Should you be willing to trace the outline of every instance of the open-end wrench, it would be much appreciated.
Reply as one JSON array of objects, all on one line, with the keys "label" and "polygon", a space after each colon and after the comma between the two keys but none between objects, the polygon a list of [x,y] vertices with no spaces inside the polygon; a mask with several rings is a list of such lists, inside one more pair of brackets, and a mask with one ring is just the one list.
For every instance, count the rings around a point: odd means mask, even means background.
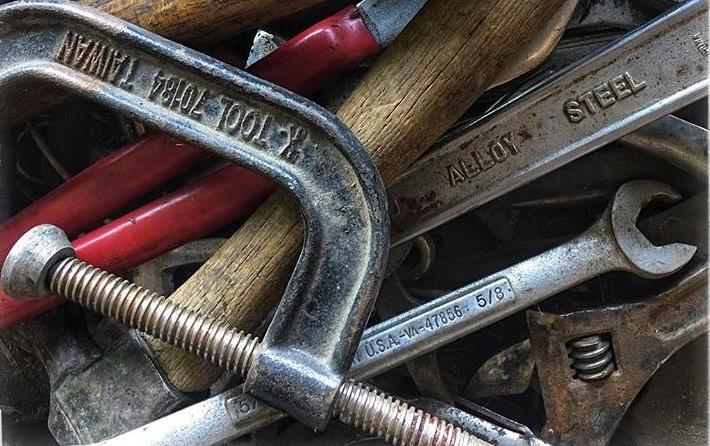
[{"label": "open-end wrench", "polygon": [[398,244],[535,179],[705,95],[708,87],[707,70],[707,3],[702,0],[691,0],[613,44],[600,53],[566,70],[539,87],[479,121],[461,130],[430,155],[418,162],[389,189],[393,226],[393,244]]},{"label": "open-end wrench", "polygon": [[634,225],[642,208],[655,199],[668,202],[679,200],[680,196],[674,189],[662,183],[646,180],[628,182],[619,188],[600,220],[582,234],[566,243],[399,315],[366,330],[360,342],[351,370],[357,377],[371,377],[402,363],[412,357],[428,352],[580,283],[611,271],[625,271],[647,278],[660,278],[677,271],[691,259],[697,250],[694,246],[678,243],[655,247]]},{"label": "open-end wrench", "polygon": [[[636,219],[644,206],[654,200],[669,202],[680,199],[679,194],[669,186],[655,181],[640,180],[627,183],[620,188],[602,216],[589,230],[567,243],[469,285],[366,330],[360,342],[350,375],[354,378],[365,378],[388,370],[416,356],[435,349],[581,282],[611,271],[627,271],[646,278],[664,277],[682,268],[694,255],[696,248],[687,244],[674,243],[659,247],[653,246],[635,226]],[[209,425],[194,419],[196,409],[192,407],[102,443],[106,445],[126,444],[146,434],[155,445],[176,445],[192,443],[173,443],[180,432],[210,431],[209,440],[202,444],[212,444],[247,433],[284,416],[247,395],[232,393],[218,396],[199,404],[210,409]],[[484,431],[475,433],[486,440]]]}]

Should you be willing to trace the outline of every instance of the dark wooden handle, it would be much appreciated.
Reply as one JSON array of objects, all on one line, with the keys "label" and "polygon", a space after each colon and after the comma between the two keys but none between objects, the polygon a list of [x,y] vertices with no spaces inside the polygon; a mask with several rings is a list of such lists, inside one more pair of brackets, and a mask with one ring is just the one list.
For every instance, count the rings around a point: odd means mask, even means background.
[{"label": "dark wooden handle", "polygon": [[255,28],[259,26],[326,2],[328,0],[304,0],[294,1],[272,0],[227,0],[223,1],[203,0],[78,0],[83,4],[92,6],[168,38],[182,42],[206,44],[222,41],[242,31]]},{"label": "dark wooden handle", "polygon": [[[563,0],[432,0],[394,43],[376,62],[361,83],[338,111],[338,115],[355,133],[372,155],[385,182],[390,182],[413,162],[466,111],[487,87],[510,56],[526,42],[558,7]],[[301,246],[302,231],[299,213],[286,192],[278,191],[258,210],[210,261],[173,294],[172,299],[204,314],[219,318],[243,330],[253,330],[260,324],[281,295]],[[203,390],[216,376],[216,369],[179,350],[152,342],[155,353],[173,383],[184,391]]]}]

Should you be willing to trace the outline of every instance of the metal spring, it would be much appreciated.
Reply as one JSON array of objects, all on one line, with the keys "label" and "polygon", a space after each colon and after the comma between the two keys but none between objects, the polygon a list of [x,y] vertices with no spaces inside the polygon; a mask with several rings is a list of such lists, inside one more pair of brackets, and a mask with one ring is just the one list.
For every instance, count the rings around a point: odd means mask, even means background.
[{"label": "metal spring", "polygon": [[135,328],[170,344],[180,347],[217,365],[245,376],[259,346],[259,339],[242,331],[238,331],[214,319],[205,317],[173,303],[169,299],[85,263],[75,258],[68,258],[61,261],[50,276],[50,288],[54,293],[103,315],[115,319],[128,326]]},{"label": "metal spring", "polygon": [[446,421],[417,409],[405,403],[377,391],[359,383],[348,381],[341,386],[336,396],[333,406],[333,415],[345,423],[363,430],[397,446],[481,446],[490,444],[475,437]]},{"label": "metal spring", "polygon": [[572,367],[576,372],[576,377],[582,380],[590,381],[603,379],[611,375],[615,368],[614,356],[611,347],[611,343],[601,335],[592,335],[574,340],[568,344],[570,349],[569,356],[572,360]]}]

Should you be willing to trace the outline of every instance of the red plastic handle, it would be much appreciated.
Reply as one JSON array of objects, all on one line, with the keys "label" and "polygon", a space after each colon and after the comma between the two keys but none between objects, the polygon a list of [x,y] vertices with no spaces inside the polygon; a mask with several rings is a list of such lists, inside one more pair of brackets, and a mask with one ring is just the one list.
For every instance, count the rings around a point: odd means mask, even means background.
[{"label": "red plastic handle", "polygon": [[[232,221],[249,214],[267,197],[274,187],[272,182],[239,166],[229,166],[175,192],[140,208],[109,224],[83,236],[73,243],[79,258],[112,272],[119,273],[160,255],[184,243],[204,236]],[[48,195],[0,225],[0,259],[4,259],[12,245],[25,231],[38,224],[51,223],[63,228],[71,237],[97,224],[105,217],[207,158],[208,153],[152,131],[138,141],[119,150],[93,165]],[[313,92],[366,59],[378,53],[380,49],[360,18],[355,7],[351,6],[307,29],[251,67],[249,72],[302,94]],[[11,298],[0,291],[0,330],[32,317],[59,304],[60,300],[20,301]]]},{"label": "red plastic handle", "polygon": [[[187,171],[197,163],[207,157],[205,151],[182,143],[165,135],[154,132],[150,132],[123,149],[105,157],[44,197],[0,225],[0,259],[4,260],[12,246],[29,228],[44,223],[51,223],[63,228],[72,237],[82,230],[98,224],[108,215],[126,206],[147,191],[154,189],[170,179]],[[57,304],[49,300],[29,302],[14,300],[0,291],[0,330],[33,316]],[[146,169],[158,159],[163,160],[159,169]]]},{"label": "red plastic handle", "polygon": [[120,273],[128,270],[188,242],[199,238],[253,212],[275,190],[275,183],[256,173],[235,165],[230,165],[176,191],[152,202],[79,238],[72,243],[79,259],[114,273]]},{"label": "red plastic handle", "polygon": [[260,77],[303,95],[311,94],[335,79],[350,71],[363,61],[379,53],[380,47],[360,17],[355,6],[349,6],[338,13],[316,24],[289,40],[280,47],[250,67],[248,71]]}]

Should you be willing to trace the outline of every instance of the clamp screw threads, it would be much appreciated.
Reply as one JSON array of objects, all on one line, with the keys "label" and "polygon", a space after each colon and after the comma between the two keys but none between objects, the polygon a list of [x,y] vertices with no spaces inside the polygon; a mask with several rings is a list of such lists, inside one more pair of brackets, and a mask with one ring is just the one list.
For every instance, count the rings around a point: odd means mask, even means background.
[{"label": "clamp screw threads", "polygon": [[334,416],[339,418],[343,422],[377,436],[397,446],[481,446],[489,444],[443,420],[415,408],[390,396],[383,394],[360,383],[350,381],[344,383],[338,391],[334,404]]},{"label": "clamp screw threads", "polygon": [[49,277],[51,291],[62,297],[159,339],[172,345],[182,348],[219,366],[245,375],[259,346],[259,339],[242,331],[238,331],[212,318],[207,318],[173,303],[168,299],[114,275],[87,264],[75,258],[66,258],[58,263]]},{"label": "clamp screw threads", "polygon": [[[212,318],[207,318],[174,303],[162,296],[70,256],[60,261],[50,270],[48,280],[51,291],[64,298],[166,342],[184,349],[217,365],[245,376],[259,348],[259,339],[242,331],[238,331]],[[449,423],[358,383],[346,382],[339,388],[334,405],[334,415],[344,422],[378,436],[397,446],[481,446],[489,444]]]}]

